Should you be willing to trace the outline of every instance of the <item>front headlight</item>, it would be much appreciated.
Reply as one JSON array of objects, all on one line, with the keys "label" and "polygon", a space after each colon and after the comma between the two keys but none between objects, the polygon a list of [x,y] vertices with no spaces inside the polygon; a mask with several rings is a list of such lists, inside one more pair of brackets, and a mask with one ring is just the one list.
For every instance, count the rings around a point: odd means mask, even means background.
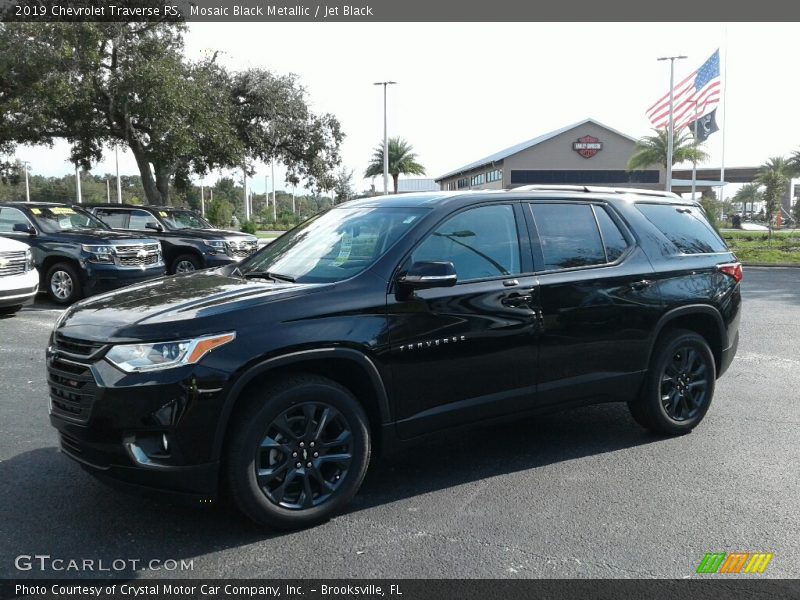
[{"label": "front headlight", "polygon": [[235,332],[231,332],[187,340],[141,344],[126,344],[113,346],[106,355],[107,360],[125,372],[138,372],[160,370],[196,363],[209,352],[235,339]]},{"label": "front headlight", "polygon": [[27,272],[32,271],[35,267],[34,259],[33,254],[30,248],[26,250],[25,259],[25,271]]},{"label": "front headlight", "polygon": [[92,245],[82,244],[81,247],[83,251],[91,255],[89,259],[90,262],[107,263],[113,263],[113,257],[114,247],[107,245]]},{"label": "front headlight", "polygon": [[204,242],[207,246],[211,247],[214,251],[222,253],[227,253],[227,248],[228,248],[227,244],[225,240],[205,240]]}]

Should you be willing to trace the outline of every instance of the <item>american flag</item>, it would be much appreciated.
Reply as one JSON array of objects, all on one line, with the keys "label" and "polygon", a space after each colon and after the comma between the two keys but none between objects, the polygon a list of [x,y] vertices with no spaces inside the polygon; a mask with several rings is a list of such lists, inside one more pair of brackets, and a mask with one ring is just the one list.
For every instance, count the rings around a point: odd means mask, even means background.
[{"label": "american flag", "polygon": [[[719,103],[721,90],[720,65],[719,50],[717,49],[703,65],[673,87],[674,127],[676,131],[688,125],[708,112],[710,108]],[[655,128],[659,129],[668,127],[669,121],[669,91],[647,110],[646,115]]]}]

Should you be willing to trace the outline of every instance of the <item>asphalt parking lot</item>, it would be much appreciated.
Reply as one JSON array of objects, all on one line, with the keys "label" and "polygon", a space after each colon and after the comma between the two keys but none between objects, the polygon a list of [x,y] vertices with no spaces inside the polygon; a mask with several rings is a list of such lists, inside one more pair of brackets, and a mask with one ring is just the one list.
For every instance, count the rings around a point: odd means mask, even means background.
[{"label": "asphalt parking lot", "polygon": [[0,324],[0,577],[80,576],[75,573],[15,569],[17,555],[46,555],[63,559],[192,560],[194,570],[181,573],[122,570],[119,575],[207,577],[450,577],[454,578],[557,577],[690,577],[707,551],[773,552],[774,556],[763,577],[798,577],[800,566],[800,269],[750,269],[745,269],[744,310],[739,353],[728,374],[719,381],[714,403],[704,423],[692,435],[662,440],[639,429],[622,405],[599,406],[433,440],[389,461],[375,462],[349,512],[318,528],[287,534],[265,533],[227,508],[192,509],[133,497],[105,488],[57,451],[56,433],[49,427],[43,352],[58,309],[42,301]]}]

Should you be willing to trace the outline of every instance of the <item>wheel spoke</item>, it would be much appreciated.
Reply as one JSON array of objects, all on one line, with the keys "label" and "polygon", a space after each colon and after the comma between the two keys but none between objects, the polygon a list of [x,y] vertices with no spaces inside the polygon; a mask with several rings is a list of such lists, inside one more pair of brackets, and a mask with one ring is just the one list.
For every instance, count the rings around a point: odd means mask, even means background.
[{"label": "wheel spoke", "polygon": [[335,439],[321,444],[323,448],[329,449],[330,448],[334,448],[345,444],[349,442],[352,433],[348,430],[343,430]]},{"label": "wheel spoke", "polygon": [[349,464],[353,456],[349,453],[337,453],[335,454],[327,454],[319,457],[316,460],[320,465],[326,463]]},{"label": "wheel spoke", "polygon": [[320,471],[315,467],[311,472],[311,474],[323,490],[328,493],[332,492],[335,488],[331,483],[324,479]]},{"label": "wheel spoke", "polygon": [[298,473],[297,469],[292,468],[288,471],[283,481],[272,493],[274,498],[277,503],[281,503],[283,501],[286,491],[287,486],[293,482]]},{"label": "wheel spoke", "polygon": [[316,430],[313,436],[315,440],[320,440],[323,432],[329,421],[332,412],[330,408],[326,407],[322,412],[322,413],[317,424]]},{"label": "wheel spoke", "polygon": [[289,447],[285,444],[281,442],[277,441],[273,438],[267,435],[262,441],[260,445],[261,448],[266,450],[269,449],[275,449],[280,450],[285,453],[291,452],[290,451]]},{"label": "wheel spoke", "polygon": [[297,434],[293,431],[286,417],[285,413],[276,418],[273,422],[273,426],[277,429],[286,437],[288,437],[296,441],[298,438]]},{"label": "wheel spoke", "polygon": [[311,478],[306,471],[303,478],[303,487],[302,500],[301,504],[303,508],[311,508],[313,505],[313,492],[311,486]]},{"label": "wheel spoke", "polygon": [[256,475],[259,487],[264,487],[268,484],[277,476],[286,470],[288,466],[288,462],[284,461],[282,464],[269,468],[258,469]]},{"label": "wheel spoke", "polygon": [[314,428],[314,417],[316,412],[317,406],[310,404],[304,404],[302,408],[304,417],[305,425],[303,436],[303,438],[309,438],[311,435]]}]

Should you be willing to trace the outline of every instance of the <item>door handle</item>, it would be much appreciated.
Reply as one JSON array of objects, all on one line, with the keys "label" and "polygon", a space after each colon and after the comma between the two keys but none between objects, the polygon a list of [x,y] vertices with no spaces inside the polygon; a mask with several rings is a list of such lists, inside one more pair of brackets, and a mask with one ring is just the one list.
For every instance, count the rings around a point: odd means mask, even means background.
[{"label": "door handle", "polygon": [[509,307],[513,308],[517,308],[525,306],[530,306],[533,299],[532,295],[524,294],[511,294],[505,298],[501,301],[503,305]]},{"label": "door handle", "polygon": [[630,288],[636,291],[640,291],[652,285],[653,281],[645,279],[638,281],[630,284]]}]

